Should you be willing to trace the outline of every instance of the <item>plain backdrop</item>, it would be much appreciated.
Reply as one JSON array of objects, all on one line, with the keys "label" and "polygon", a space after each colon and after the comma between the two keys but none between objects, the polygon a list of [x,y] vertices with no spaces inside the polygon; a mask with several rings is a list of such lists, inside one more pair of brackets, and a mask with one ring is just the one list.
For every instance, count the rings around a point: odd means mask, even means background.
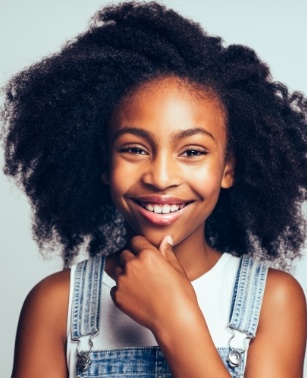
[{"label": "plain backdrop", "polygon": [[[293,90],[300,90],[307,94],[307,77],[306,73],[307,61],[307,20],[307,0],[228,0],[166,0],[164,3],[201,24],[209,33],[222,36],[226,44],[234,43],[247,45],[255,49],[261,58],[270,65],[274,79],[285,83]],[[0,177],[0,233],[1,267],[0,284],[1,296],[0,319],[0,377],[9,377],[12,365],[15,334],[19,314],[24,298],[32,287],[45,276],[61,269],[61,261],[59,257],[43,259],[31,235],[31,212],[26,199],[1,172]],[[89,19],[98,8],[109,3],[101,0],[0,0],[0,87],[4,84],[10,76],[44,56],[58,50],[65,41],[86,29]],[[298,262],[294,274],[307,292],[307,277],[303,274],[307,269],[307,257]],[[0,161],[2,167],[2,155]]]}]

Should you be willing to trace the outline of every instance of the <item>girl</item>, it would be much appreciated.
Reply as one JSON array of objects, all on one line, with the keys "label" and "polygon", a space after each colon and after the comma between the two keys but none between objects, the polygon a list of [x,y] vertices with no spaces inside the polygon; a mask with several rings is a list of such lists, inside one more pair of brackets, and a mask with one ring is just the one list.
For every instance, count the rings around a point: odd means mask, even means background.
[{"label": "girl", "polygon": [[304,221],[300,206],[306,195],[306,116],[307,102],[300,93],[289,94],[286,87],[271,80],[269,70],[250,49],[240,46],[224,47],[220,38],[208,36],[199,26],[156,3],[139,3],[129,2],[98,11],[89,30],[65,46],[61,52],[35,65],[13,78],[7,87],[7,96],[4,112],[5,173],[16,178],[31,200],[34,211],[34,234],[41,248],[46,244],[62,249],[65,267],[69,266],[82,246],[86,246],[91,258],[44,280],[33,289],[25,301],[18,328],[13,377],[190,377],[302,377],[306,330],[306,312],[304,295],[297,282],[288,273],[268,268],[266,264],[249,256],[257,256],[268,261],[276,260],[285,269],[302,248],[305,236]]}]

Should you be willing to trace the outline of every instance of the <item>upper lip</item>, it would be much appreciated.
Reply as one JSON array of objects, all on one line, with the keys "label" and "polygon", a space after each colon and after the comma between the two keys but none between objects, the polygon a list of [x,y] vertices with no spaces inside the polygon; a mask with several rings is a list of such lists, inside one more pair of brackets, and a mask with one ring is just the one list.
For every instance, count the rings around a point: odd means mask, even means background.
[{"label": "upper lip", "polygon": [[161,205],[166,204],[181,204],[190,202],[194,201],[190,199],[185,199],[172,196],[164,195],[166,196],[149,195],[145,195],[143,196],[139,196],[131,197],[132,200],[140,202],[148,203],[161,204]]}]

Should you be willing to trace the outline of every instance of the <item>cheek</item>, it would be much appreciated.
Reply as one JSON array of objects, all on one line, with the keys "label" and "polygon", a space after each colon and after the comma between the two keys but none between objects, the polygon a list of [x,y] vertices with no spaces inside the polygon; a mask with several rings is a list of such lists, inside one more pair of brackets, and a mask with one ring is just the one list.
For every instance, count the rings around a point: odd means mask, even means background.
[{"label": "cheek", "polygon": [[126,182],[127,181],[123,180],[123,176],[117,173],[117,171],[113,171],[110,176],[110,190],[113,201],[115,204],[119,202],[121,197],[126,191]]},{"label": "cheek", "polygon": [[189,172],[190,178],[190,184],[194,189],[201,197],[206,198],[213,196],[216,192],[216,198],[219,194],[220,188],[223,175],[223,169],[220,164],[208,164],[204,167],[200,167],[195,171]]},{"label": "cheek", "polygon": [[111,188],[112,190],[116,190],[122,186],[125,182],[123,179],[125,170],[126,170],[126,167],[123,161],[121,159],[120,160],[116,154],[113,154],[110,159],[109,170]]},{"label": "cheek", "polygon": [[125,199],[125,195],[132,190],[134,186],[138,179],[138,173],[135,169],[131,169],[131,167],[121,160],[115,158],[110,166],[110,190],[112,199],[115,206],[121,211],[123,207],[126,208]]},{"label": "cheek", "polygon": [[121,179],[122,176],[120,168],[114,161],[111,161],[111,163],[109,167],[109,181],[111,196],[116,207],[119,200],[120,196],[125,190],[125,181]]}]

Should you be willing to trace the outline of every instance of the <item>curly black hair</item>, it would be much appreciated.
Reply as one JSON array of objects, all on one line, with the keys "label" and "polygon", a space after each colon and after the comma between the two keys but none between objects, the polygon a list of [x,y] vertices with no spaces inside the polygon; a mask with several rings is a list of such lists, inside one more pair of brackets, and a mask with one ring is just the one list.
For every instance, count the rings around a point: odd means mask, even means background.
[{"label": "curly black hair", "polygon": [[206,223],[206,234],[209,244],[222,251],[240,255],[247,253],[260,255],[267,260],[279,260],[285,269],[299,253],[305,239],[305,224],[301,206],[306,197],[306,147],[307,101],[300,92],[290,94],[286,86],[272,80],[268,68],[251,49],[238,44],[225,47],[221,38],[209,36],[200,26],[155,2],[146,3],[128,2],[99,10],[93,18],[89,30],[70,41],[58,52],[16,75],[5,87],[6,99],[2,114],[3,125],[2,136],[5,152],[4,174],[14,177],[30,199],[34,213],[33,222],[34,236],[40,247],[61,248],[65,266],[69,266],[84,244],[91,255],[113,251],[124,245],[126,237],[125,224],[113,206],[108,187],[102,183],[101,177],[104,167],[102,152],[107,150],[106,135],[109,118],[119,101],[144,82],[163,76],[174,76],[211,90],[218,96],[226,111],[228,140],[228,149],[236,158],[235,185],[230,189],[222,190],[216,207]]}]

